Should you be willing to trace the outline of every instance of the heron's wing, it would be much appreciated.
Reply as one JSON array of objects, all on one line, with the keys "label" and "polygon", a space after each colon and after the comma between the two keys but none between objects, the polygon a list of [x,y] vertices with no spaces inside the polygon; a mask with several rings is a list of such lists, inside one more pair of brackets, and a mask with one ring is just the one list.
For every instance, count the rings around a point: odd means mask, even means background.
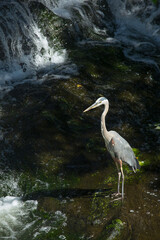
[{"label": "heron's wing", "polygon": [[112,149],[112,151],[114,151],[115,156],[119,159],[120,159],[128,164],[133,168],[136,170],[138,167],[139,169],[139,164],[131,147],[127,141],[123,138],[116,132],[114,131],[110,131],[112,137],[110,145]]}]

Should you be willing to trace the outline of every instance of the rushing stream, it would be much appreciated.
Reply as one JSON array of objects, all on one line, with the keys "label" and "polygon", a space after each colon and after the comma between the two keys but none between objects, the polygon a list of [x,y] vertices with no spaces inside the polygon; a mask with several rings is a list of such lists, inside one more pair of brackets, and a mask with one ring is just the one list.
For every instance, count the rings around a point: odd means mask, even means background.
[{"label": "rushing stream", "polygon": [[[48,1],[42,0],[36,2],[41,2],[55,14],[59,16],[63,19],[68,19],[72,22],[68,28],[72,28],[76,32],[77,42],[95,44],[106,44],[121,46],[124,50],[126,56],[136,61],[140,61],[154,65],[158,72],[160,42],[159,20],[158,18],[160,9],[149,1],[123,1],[119,0],[113,1],[97,1],[92,2],[83,0],[69,1],[62,0],[56,1],[52,0]],[[0,44],[1,48],[0,57],[0,81],[1,89],[11,89],[14,83],[21,82],[23,78],[34,81],[37,80],[37,73],[41,68],[51,70],[57,73],[57,68],[68,61],[67,50],[61,45],[55,47],[49,45],[47,38],[41,31],[35,21],[31,11],[32,7],[28,8],[34,1],[22,1],[11,0],[7,1],[1,1],[0,6]],[[75,72],[75,66],[70,67],[70,72],[67,65],[67,73]],[[89,33],[97,35],[97,40],[93,41]],[[83,31],[83,27],[86,33],[86,37]],[[62,72],[66,74],[63,67]],[[59,68],[58,74],[61,73]]]},{"label": "rushing stream", "polygon": [[[159,110],[160,96],[160,7],[159,1],[144,0],[47,0],[0,0],[0,7],[0,149],[0,239],[17,240],[53,240],[63,239],[70,240],[87,239],[104,240],[124,239],[143,240],[159,240],[160,216],[160,155],[159,151],[160,141],[160,114]],[[100,116],[100,110],[96,110],[84,116],[81,112],[101,95],[108,98],[110,102],[110,108],[106,121],[107,127],[117,131],[131,143],[142,167],[136,175],[125,167],[125,199],[123,204],[112,197],[117,185],[117,172],[104,146],[100,132],[99,120]]]}]

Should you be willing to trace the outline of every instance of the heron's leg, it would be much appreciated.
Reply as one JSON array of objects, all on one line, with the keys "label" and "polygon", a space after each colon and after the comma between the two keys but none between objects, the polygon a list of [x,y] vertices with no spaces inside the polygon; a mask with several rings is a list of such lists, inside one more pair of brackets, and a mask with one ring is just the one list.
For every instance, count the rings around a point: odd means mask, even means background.
[{"label": "heron's leg", "polygon": [[119,191],[120,187],[120,183],[121,173],[119,170],[118,175],[118,194],[120,194],[120,189]]},{"label": "heron's leg", "polygon": [[119,168],[118,163],[116,163],[117,168],[118,172],[118,189],[117,193],[120,194],[120,182],[121,176],[121,172]]},{"label": "heron's leg", "polygon": [[124,175],[122,165],[120,168],[122,176],[122,200],[124,197]]}]

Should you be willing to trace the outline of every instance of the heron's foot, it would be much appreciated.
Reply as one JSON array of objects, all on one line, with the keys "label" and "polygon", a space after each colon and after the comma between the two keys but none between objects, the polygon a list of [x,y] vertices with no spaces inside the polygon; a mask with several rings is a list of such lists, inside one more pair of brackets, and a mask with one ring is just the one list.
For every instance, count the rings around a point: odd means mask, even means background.
[{"label": "heron's foot", "polygon": [[118,192],[116,193],[111,194],[111,197],[115,197],[123,195],[122,194]]},{"label": "heron's foot", "polygon": [[114,193],[112,194],[111,195],[111,199],[114,199],[110,202],[112,202],[120,200],[121,200],[123,203],[124,197],[121,193]]},{"label": "heron's foot", "polygon": [[111,202],[117,201],[121,200],[122,202],[122,198],[120,197],[118,198],[116,198],[110,201]]}]

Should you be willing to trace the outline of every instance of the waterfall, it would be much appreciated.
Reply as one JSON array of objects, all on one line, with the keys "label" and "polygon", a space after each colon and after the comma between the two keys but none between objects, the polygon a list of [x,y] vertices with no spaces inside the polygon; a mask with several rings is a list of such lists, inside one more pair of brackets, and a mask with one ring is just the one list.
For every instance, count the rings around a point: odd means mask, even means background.
[{"label": "waterfall", "polygon": [[[160,51],[160,38],[159,21],[160,7],[155,5],[151,0],[144,1],[140,0],[96,0],[92,1],[80,0],[36,0],[38,1],[1,0],[0,7],[0,91],[4,90],[9,91],[16,84],[20,82],[24,79],[31,79],[31,81],[37,81],[37,72],[43,69],[50,70],[56,74],[60,75],[60,68],[66,76],[65,66],[68,74],[68,65],[65,64],[69,61],[66,47],[59,43],[58,48],[54,44],[50,45],[47,37],[40,28],[34,18],[34,9],[32,12],[30,6],[32,3],[38,4],[42,4],[54,15],[65,21],[64,26],[67,22],[67,31],[73,32],[75,44],[92,44],[114,45],[122,48],[126,57],[130,58],[135,61],[145,62],[154,66],[158,70]],[[70,68],[69,73],[74,72],[78,72],[74,63]],[[59,41],[55,39],[53,42]],[[57,73],[57,68],[59,69]]]},{"label": "waterfall", "polygon": [[47,39],[41,32],[33,18],[27,3],[20,3],[19,1],[11,0],[13,1],[7,0],[0,2],[0,67],[0,85],[1,89],[4,89],[6,85],[10,85],[15,81],[19,81],[24,78],[36,77],[37,70],[43,67],[49,67],[47,66],[55,67],[56,65],[64,63],[67,57],[65,49],[54,50],[54,47],[51,48],[48,43]]},{"label": "waterfall", "polygon": [[160,55],[160,36],[159,21],[160,7],[154,5],[152,1],[130,0],[122,1],[124,0],[119,0],[111,1],[113,0],[108,0],[108,3],[112,12],[114,15],[116,23],[116,29],[114,34],[114,38],[120,42],[123,47],[125,55],[135,61],[138,61],[153,65],[159,72],[159,68],[157,63]]}]

